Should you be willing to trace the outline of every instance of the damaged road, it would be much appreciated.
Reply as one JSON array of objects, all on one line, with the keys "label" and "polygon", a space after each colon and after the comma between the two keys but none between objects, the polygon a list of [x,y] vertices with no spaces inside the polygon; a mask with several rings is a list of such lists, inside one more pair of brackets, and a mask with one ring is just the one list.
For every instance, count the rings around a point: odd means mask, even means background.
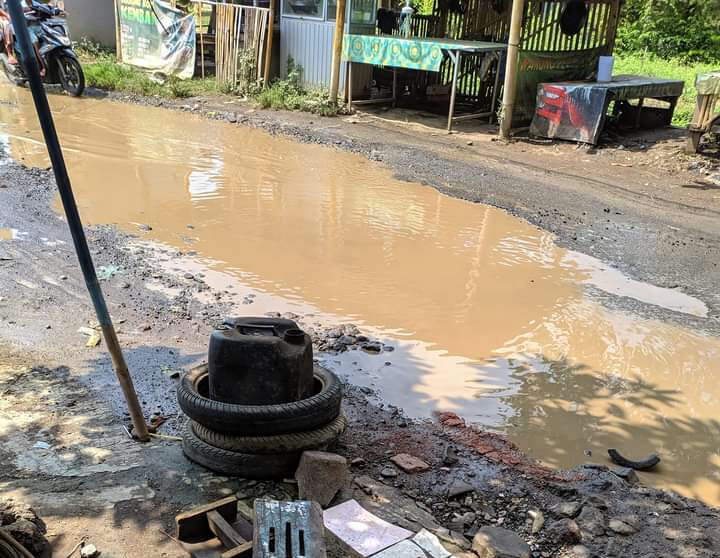
[{"label": "damaged road", "polygon": [[[186,461],[176,440],[157,438],[145,445],[133,442],[125,432],[129,424],[104,346],[88,347],[79,329],[96,325],[75,260],[66,225],[51,209],[55,186],[48,170],[27,169],[3,157],[0,167],[0,222],[11,224],[26,237],[0,241],[0,454],[4,466],[0,478],[0,498],[30,503],[48,526],[48,537],[57,555],[66,555],[84,535],[109,557],[180,556],[179,550],[158,529],[170,530],[175,513],[232,493],[249,503],[256,495],[290,499],[297,493],[295,484],[236,480],[214,475]],[[529,542],[535,556],[653,556],[715,557],[720,544],[720,515],[707,505],[664,491],[631,484],[602,466],[579,467],[570,471],[553,471],[530,460],[505,439],[467,426],[461,418],[446,414],[434,422],[409,420],[400,409],[370,401],[365,390],[349,385],[345,408],[350,423],[336,450],[352,463],[355,481],[339,498],[353,497],[378,516],[409,529],[425,528],[467,550],[470,539],[481,527],[500,526],[513,530]],[[179,372],[204,360],[209,330],[250,294],[211,287],[199,273],[175,273],[160,265],[161,256],[175,261],[186,256],[174,249],[135,239],[107,225],[89,228],[89,240],[97,266],[114,266],[123,271],[102,283],[146,414],[166,419],[160,432],[173,437],[185,423],[173,397]],[[410,455],[430,466],[426,472],[407,473],[395,464],[398,452]],[[315,331],[321,344],[337,338],[334,325]],[[537,511],[543,514],[545,524],[537,528]]]},{"label": "damaged road", "polygon": [[[220,477],[187,462],[175,438],[185,425],[174,398],[178,374],[205,359],[209,331],[230,313],[273,307],[253,290],[218,282],[211,271],[197,265],[193,239],[182,249],[136,238],[155,224],[138,223],[136,236],[109,226],[93,226],[87,232],[97,267],[105,266],[103,286],[143,407],[165,437],[144,445],[133,442],[108,355],[101,345],[88,348],[81,328],[95,329],[94,317],[76,262],[65,223],[52,212],[54,185],[48,170],[28,169],[4,157],[0,166],[0,225],[6,225],[0,241],[0,456],[5,467],[0,475],[0,498],[31,503],[48,526],[48,537],[58,555],[67,554],[84,535],[111,556],[179,556],[178,550],[158,529],[170,531],[175,513],[231,493],[250,503],[255,496],[294,498],[297,488],[293,483],[252,482]],[[534,556],[664,556],[711,557],[720,549],[720,517],[715,509],[673,493],[637,485],[633,476],[595,464],[560,472],[529,459],[504,437],[477,430],[449,412],[431,421],[412,420],[402,410],[377,400],[371,389],[350,384],[345,409],[350,423],[336,450],[351,461],[355,480],[338,498],[353,497],[382,518],[412,530],[427,529],[467,551],[472,538],[482,527],[499,526],[515,531],[530,543]],[[702,191],[692,191],[692,203],[679,201],[672,190],[662,202],[648,204],[638,192],[601,191],[597,182],[560,174],[550,176],[563,193],[548,192],[546,171],[530,166],[533,174],[498,160],[481,167],[470,161],[469,146],[414,139],[404,131],[393,131],[377,142],[379,125],[338,124],[304,115],[267,115],[247,111],[217,112],[206,102],[205,116],[253,125],[312,142],[329,143],[382,160],[401,176],[429,183],[452,195],[502,206],[557,234],[560,242],[618,265],[632,276],[666,288],[678,286],[708,305],[707,318],[643,306],[631,301],[607,301],[712,335],[718,332],[717,256],[718,238],[714,200],[703,204]],[[322,360],[333,360],[340,351],[361,369],[369,357],[381,369],[398,349],[362,326],[324,322],[319,316],[297,314],[314,338]],[[428,465],[428,470],[408,473],[400,465],[402,452]]]}]

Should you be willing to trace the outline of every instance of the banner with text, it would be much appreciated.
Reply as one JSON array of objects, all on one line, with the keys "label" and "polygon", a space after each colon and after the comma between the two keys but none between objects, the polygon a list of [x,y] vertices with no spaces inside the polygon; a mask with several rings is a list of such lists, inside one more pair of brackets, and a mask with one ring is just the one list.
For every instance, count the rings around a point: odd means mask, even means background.
[{"label": "banner with text", "polygon": [[120,38],[121,60],[126,63],[166,75],[173,75],[183,79],[193,78],[195,64],[196,40],[196,27],[193,15],[187,15],[162,0],[116,0],[116,6],[120,28]]}]

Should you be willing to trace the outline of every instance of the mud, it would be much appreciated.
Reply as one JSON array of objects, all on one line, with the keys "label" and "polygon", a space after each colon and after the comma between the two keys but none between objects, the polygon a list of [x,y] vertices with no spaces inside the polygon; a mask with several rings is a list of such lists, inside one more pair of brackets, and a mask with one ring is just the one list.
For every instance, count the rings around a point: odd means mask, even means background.
[{"label": "mud", "polygon": [[[192,284],[212,271],[216,288],[221,281],[244,293],[241,306],[228,295],[221,298],[242,313],[294,312],[307,328],[328,332],[324,324],[354,322],[394,350],[380,358],[355,350],[324,361],[356,384],[376,390],[380,397],[416,417],[427,417],[434,411],[455,411],[475,423],[507,434],[524,450],[554,466],[568,467],[584,462],[590,452],[605,463],[604,449],[615,446],[637,454],[660,451],[666,466],[646,480],[715,503],[720,502],[720,467],[711,442],[720,432],[715,416],[720,390],[711,380],[714,363],[720,358],[720,342],[713,337],[613,306],[612,301],[629,299],[641,306],[702,318],[708,315],[705,303],[676,289],[661,288],[635,281],[595,259],[555,246],[553,235],[494,208],[448,198],[427,187],[398,181],[386,170],[357,157],[187,115],[134,106],[53,97],[53,108],[83,216],[91,223],[109,223],[168,245],[166,260]],[[27,94],[5,88],[11,102],[0,106],[6,149],[17,161],[44,168],[48,163]],[[172,250],[186,250],[196,255],[195,262],[180,266]]]},{"label": "mud", "polygon": [[[57,555],[65,557],[84,534],[108,556],[182,555],[160,530],[171,532],[174,513],[234,492],[248,503],[255,496],[295,497],[293,484],[249,482],[215,476],[187,462],[174,442],[156,440],[147,446],[134,443],[125,435],[120,392],[103,346],[88,349],[77,328],[93,324],[94,317],[69,240],[67,226],[49,210],[55,186],[48,171],[22,168],[0,159],[0,223],[27,232],[27,238],[0,242],[0,394],[0,460],[4,466],[0,479],[0,494],[32,504],[48,526],[48,536]],[[559,524],[558,504],[571,505],[580,515],[575,519],[583,534],[581,551],[608,558],[631,556],[712,556],[720,543],[717,512],[701,504],[662,491],[629,485],[597,465],[569,472],[565,481],[550,480],[530,467],[519,470],[518,464],[532,463],[499,437],[473,430],[471,436],[447,432],[432,423],[410,420],[397,408],[367,400],[365,390],[349,384],[345,407],[351,424],[336,450],[350,459],[361,458],[354,471],[353,495],[381,516],[411,528],[443,526],[456,531],[451,538],[464,541],[483,525],[501,525],[514,530],[530,543],[535,557],[575,556]],[[226,271],[202,270],[213,262],[193,254],[193,248],[181,250],[130,237],[109,226],[87,227],[91,248],[98,268],[120,268],[101,283],[146,412],[170,417],[162,431],[171,432],[183,420],[174,401],[175,371],[191,366],[205,355],[208,329],[225,313],[255,307],[241,303],[253,292],[237,283],[230,290]],[[398,474],[393,480],[375,481],[397,451],[412,452],[432,465],[431,471],[421,475]],[[528,511],[538,509],[545,513],[546,528],[532,535]],[[626,536],[613,532],[611,520],[630,521],[639,531]],[[271,295],[257,295],[253,304],[269,303]],[[457,462],[446,460],[447,447],[454,447]],[[151,236],[152,232],[132,226],[134,235]],[[377,364],[385,361],[392,351],[374,357]],[[459,488],[470,492],[448,496]],[[50,447],[34,447],[39,440]]]}]

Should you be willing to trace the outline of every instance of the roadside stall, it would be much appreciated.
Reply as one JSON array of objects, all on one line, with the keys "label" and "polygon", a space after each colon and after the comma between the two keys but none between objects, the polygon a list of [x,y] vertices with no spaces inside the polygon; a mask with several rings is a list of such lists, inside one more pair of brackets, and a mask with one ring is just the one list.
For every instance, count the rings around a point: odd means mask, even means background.
[{"label": "roadside stall", "polygon": [[[362,101],[390,102],[448,115],[449,128],[459,118],[491,117],[497,114],[511,24],[512,0],[434,0],[410,14],[402,13],[401,0],[347,0],[344,49],[344,62],[340,70],[341,89],[355,105]],[[593,79],[600,55],[612,54],[621,0],[527,0],[522,7],[522,23],[517,60],[517,97],[512,111],[515,125],[529,125],[535,110],[537,85],[542,82]],[[290,57],[303,69],[302,78],[306,84],[327,87],[330,83],[336,5],[330,0],[282,0],[281,32],[283,72],[287,71],[286,60]],[[344,80],[352,65],[352,80]]]}]

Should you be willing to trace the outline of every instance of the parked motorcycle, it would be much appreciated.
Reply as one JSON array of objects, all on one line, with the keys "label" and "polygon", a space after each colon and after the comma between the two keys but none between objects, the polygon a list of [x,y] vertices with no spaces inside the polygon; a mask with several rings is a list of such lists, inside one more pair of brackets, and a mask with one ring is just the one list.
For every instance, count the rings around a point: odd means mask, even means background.
[{"label": "parked motorcycle", "polygon": [[[46,71],[43,81],[47,84],[59,84],[69,95],[77,97],[83,93],[85,86],[85,76],[81,65],[72,47],[66,23],[61,17],[65,15],[63,11],[51,6],[37,2],[33,2],[33,10],[24,14],[29,25],[34,25],[39,44],[40,53]],[[27,80],[22,63],[10,64],[7,55],[3,48],[0,58],[4,70],[9,79],[18,85],[24,84]]]}]

